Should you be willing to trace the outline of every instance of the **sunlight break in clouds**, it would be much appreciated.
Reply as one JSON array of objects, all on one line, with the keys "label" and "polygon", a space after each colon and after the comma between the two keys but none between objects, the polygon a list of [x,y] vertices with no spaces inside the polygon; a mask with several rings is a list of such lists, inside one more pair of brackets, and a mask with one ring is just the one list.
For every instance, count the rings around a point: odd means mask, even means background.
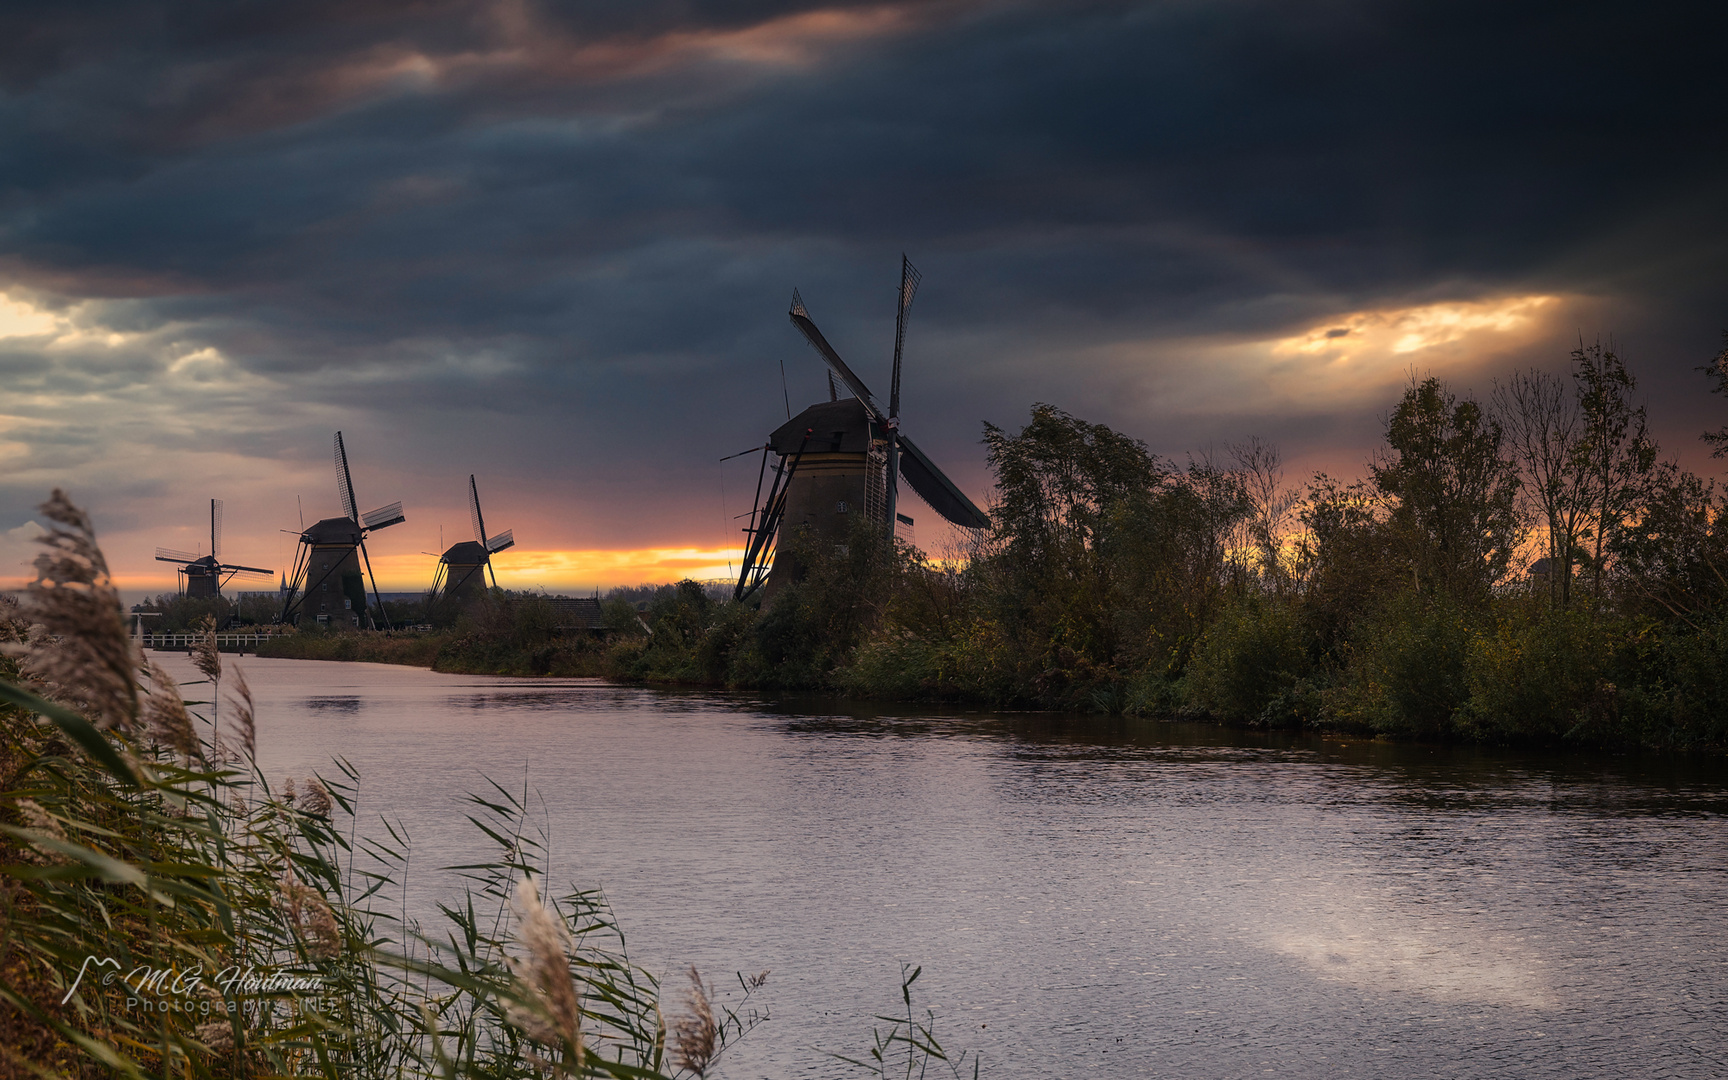
[{"label": "sunlight break in clouds", "polygon": [[[671,583],[682,579],[709,580],[735,577],[742,552],[688,548],[617,550],[540,550],[513,548],[496,556],[493,565],[500,587],[516,589],[545,589],[552,592],[579,592],[646,583]],[[385,591],[405,591],[430,588],[438,558],[422,554],[381,555],[373,553],[372,564]]]},{"label": "sunlight break in clouds", "polygon": [[1276,357],[1308,356],[1344,363],[1360,358],[1403,358],[1419,352],[1457,343],[1479,335],[1522,336],[1539,327],[1539,316],[1558,301],[1554,296],[1532,295],[1473,302],[1449,302],[1408,308],[1357,312],[1331,319],[1307,331],[1271,342],[1271,354]]},{"label": "sunlight break in clouds", "polygon": [[1334,315],[1281,338],[1224,341],[1217,338],[1111,346],[1112,360],[1139,368],[1146,393],[1164,408],[1173,406],[1217,416],[1269,411],[1337,414],[1390,401],[1412,370],[1443,376],[1478,368],[1554,335],[1554,321],[1567,307],[1558,296],[1518,295],[1499,298],[1363,310]]},{"label": "sunlight break in clouds", "polygon": [[88,306],[80,303],[61,313],[0,290],[0,340],[11,338],[48,338],[46,348],[64,348],[87,345],[100,345],[113,348],[135,340],[139,335],[118,332],[106,327],[81,325],[76,317]]}]

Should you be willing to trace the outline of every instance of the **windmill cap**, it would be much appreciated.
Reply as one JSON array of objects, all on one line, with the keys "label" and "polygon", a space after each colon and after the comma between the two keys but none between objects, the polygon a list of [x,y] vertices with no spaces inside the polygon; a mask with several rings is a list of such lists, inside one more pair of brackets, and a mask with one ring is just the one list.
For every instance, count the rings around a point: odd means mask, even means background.
[{"label": "windmill cap", "polygon": [[352,518],[341,517],[321,520],[305,530],[301,535],[302,541],[309,544],[356,545],[361,541],[361,531],[359,526]]},{"label": "windmill cap", "polygon": [[[802,444],[806,452],[836,452],[861,454],[868,451],[871,437],[871,424],[864,406],[854,397],[843,401],[823,402],[809,407],[776,429],[770,436],[769,443],[772,450],[782,456],[797,454]],[[809,441],[805,445],[805,433],[810,432]]]},{"label": "windmill cap", "polygon": [[467,566],[485,564],[488,560],[489,553],[486,547],[475,541],[465,541],[452,545],[441,557],[441,561],[449,565]]}]

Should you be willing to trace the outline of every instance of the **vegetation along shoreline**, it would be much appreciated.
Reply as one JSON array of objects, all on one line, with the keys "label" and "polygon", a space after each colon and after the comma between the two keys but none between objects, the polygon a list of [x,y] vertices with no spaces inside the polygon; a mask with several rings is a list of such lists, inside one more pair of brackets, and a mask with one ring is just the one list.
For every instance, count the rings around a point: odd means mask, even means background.
[{"label": "vegetation along shoreline", "polygon": [[[1728,744],[1728,558],[1724,494],[1663,456],[1635,399],[1636,379],[1611,348],[1593,344],[1572,353],[1570,378],[1518,371],[1480,401],[1433,378],[1414,377],[1385,420],[1384,440],[1359,481],[1316,475],[1299,488],[1286,485],[1277,449],[1255,439],[1179,465],[1152,455],[1142,442],[1041,403],[1018,433],[986,424],[984,439],[995,478],[991,528],[942,560],[861,525],[844,541],[796,535],[780,557],[795,560],[800,575],[764,602],[696,582],[615,591],[601,603],[599,625],[574,635],[560,630],[552,599],[495,589],[451,621],[416,634],[305,629],[260,646],[259,656],[410,664],[450,673],[599,677],[625,682],[832,693],[855,699],[945,702],[980,707],[1179,716],[1229,724],[1406,738],[1721,752]],[[1717,394],[1728,388],[1728,350],[1701,369]],[[1727,429],[1704,434],[1719,457],[1728,446]],[[418,612],[404,604],[391,621],[412,624]]]}]

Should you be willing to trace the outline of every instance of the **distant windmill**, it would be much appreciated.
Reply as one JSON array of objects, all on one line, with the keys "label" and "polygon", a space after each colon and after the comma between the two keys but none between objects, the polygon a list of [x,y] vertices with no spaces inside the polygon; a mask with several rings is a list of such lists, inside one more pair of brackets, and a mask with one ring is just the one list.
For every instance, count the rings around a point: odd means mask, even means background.
[{"label": "distant windmill", "polygon": [[441,555],[433,586],[433,594],[437,602],[447,601],[460,604],[482,593],[485,589],[486,575],[491,575],[493,587],[497,584],[490,557],[514,545],[513,530],[506,530],[494,536],[487,537],[475,477],[471,473],[469,489],[471,520],[475,540],[454,544]]},{"label": "distant windmill", "polygon": [[380,614],[384,612],[363,540],[370,533],[405,521],[400,501],[359,514],[342,434],[337,431],[334,442],[334,460],[339,501],[345,517],[321,520],[300,533],[295,571],[284,594],[284,606],[278,622],[297,622],[302,614],[312,613],[322,625],[335,618],[358,626],[361,612],[365,611],[365,577],[372,578],[372,594]]},{"label": "distant windmill", "polygon": [[219,498],[210,501],[210,554],[205,556],[161,547],[156,549],[156,560],[180,564],[178,575],[182,580],[179,591],[187,597],[209,597],[220,596],[222,587],[237,574],[272,576],[272,570],[221,563],[221,550],[223,503]]},{"label": "distant windmill", "polygon": [[[814,404],[773,432],[763,452],[763,478],[769,450],[780,457],[766,500],[762,498],[759,478],[757,504],[746,532],[748,539],[744,564],[733,596],[741,601],[767,582],[777,561],[773,557],[787,525],[815,529],[821,535],[844,540],[852,515],[863,513],[871,523],[880,523],[892,539],[897,522],[911,526],[912,518],[898,512],[898,486],[902,477],[929,506],[947,520],[966,529],[988,528],[989,518],[899,429],[901,370],[907,320],[921,276],[903,254],[889,404],[886,410],[822,335],[794,289],[789,318],[822,357],[829,371],[830,402]],[[854,395],[851,400],[838,401],[834,379]]]}]

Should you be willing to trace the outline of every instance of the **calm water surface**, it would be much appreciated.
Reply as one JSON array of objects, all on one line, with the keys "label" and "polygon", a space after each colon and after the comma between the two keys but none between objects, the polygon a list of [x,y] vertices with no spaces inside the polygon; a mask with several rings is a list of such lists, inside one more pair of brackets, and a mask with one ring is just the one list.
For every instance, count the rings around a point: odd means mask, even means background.
[{"label": "calm water surface", "polygon": [[[849,1076],[820,1051],[862,1052],[872,1014],[896,1004],[901,962],[922,964],[925,995],[950,1046],[983,1051],[986,1074],[1001,1077],[1725,1077],[1728,1073],[1728,775],[1718,764],[1604,757],[1557,758],[1446,748],[1374,745],[1151,723],[787,704],[720,694],[669,694],[584,681],[453,677],[405,667],[243,659],[260,707],[260,758],[273,776],[322,769],[338,754],[362,771],[362,819],[401,818],[414,836],[416,907],[448,894],[453,876],[426,870],[493,854],[462,821],[462,796],[490,778],[539,791],[555,849],[554,883],[604,886],[642,963],[664,975],[693,963],[714,977],[769,968],[773,1018],[724,1061],[724,1077]],[[189,680],[185,658],[156,654]]]}]

